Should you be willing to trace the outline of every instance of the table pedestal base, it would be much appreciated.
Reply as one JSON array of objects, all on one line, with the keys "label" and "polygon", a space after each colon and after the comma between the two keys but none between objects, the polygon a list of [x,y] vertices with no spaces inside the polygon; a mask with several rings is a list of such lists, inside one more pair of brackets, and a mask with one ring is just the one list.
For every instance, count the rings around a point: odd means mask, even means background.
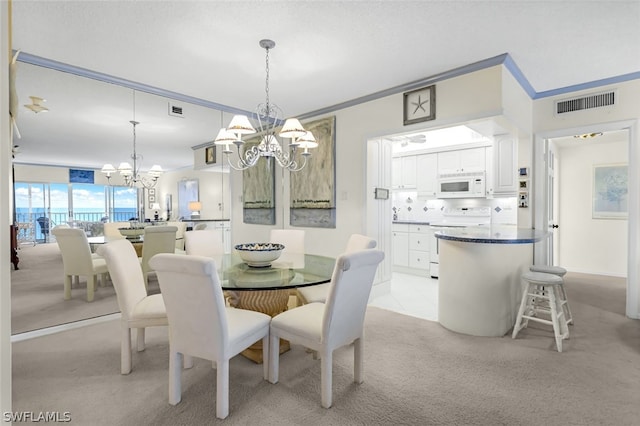
[{"label": "table pedestal base", "polygon": [[[245,291],[226,291],[229,303],[234,308],[250,310],[264,313],[272,317],[287,310],[289,298],[289,289],[284,290]],[[263,362],[262,351],[262,341],[260,340],[241,353],[245,357],[259,364]],[[288,341],[280,339],[280,355],[290,349],[290,345]]]}]

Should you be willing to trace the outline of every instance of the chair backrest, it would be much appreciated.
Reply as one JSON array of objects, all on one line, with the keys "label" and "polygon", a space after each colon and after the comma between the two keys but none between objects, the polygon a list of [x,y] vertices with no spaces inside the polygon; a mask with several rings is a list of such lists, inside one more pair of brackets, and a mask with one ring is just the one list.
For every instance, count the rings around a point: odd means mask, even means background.
[{"label": "chair backrest", "polygon": [[121,228],[130,228],[131,225],[130,222],[104,222],[104,230],[103,232],[105,237],[109,240],[118,239],[122,239],[127,238],[121,234],[119,230]]},{"label": "chair backrest", "polygon": [[282,253],[305,253],[305,230],[279,229],[272,229],[270,233],[270,242],[283,244],[285,247]]},{"label": "chair backrest", "polygon": [[175,253],[175,242],[177,227],[173,226],[148,226],[144,228],[144,236],[142,252],[142,267],[143,273],[151,270],[149,266],[149,260],[155,255],[159,253]]},{"label": "chair backrest", "polygon": [[66,275],[93,275],[93,265],[90,247],[84,230],[75,228],[54,227],[51,231],[55,238],[62,254],[64,271]]},{"label": "chair backrest", "polygon": [[129,319],[134,308],[139,301],[147,296],[142,270],[134,247],[127,239],[120,239],[101,245],[98,249],[98,253],[105,258],[108,270],[116,292],[118,304],[124,319]]},{"label": "chair backrest", "polygon": [[213,258],[224,254],[224,247],[221,235],[221,233],[214,230],[203,230],[199,231],[185,231],[185,247],[187,255],[193,255],[204,256]]},{"label": "chair backrest", "polygon": [[225,302],[214,261],[209,258],[201,256],[188,256],[172,254],[158,254],[151,259],[150,265],[156,272],[165,304],[169,325],[172,346],[176,351],[207,359],[226,359],[229,338]]},{"label": "chair backrest", "polygon": [[175,226],[177,229],[175,243],[175,248],[177,249],[184,250],[185,246],[184,234],[185,234],[187,226],[187,222],[177,221],[171,221],[167,222],[167,226]]},{"label": "chair backrest", "polygon": [[348,253],[367,249],[371,249],[376,248],[377,244],[376,240],[364,235],[358,234],[352,234],[348,240],[345,252]]},{"label": "chair backrest", "polygon": [[340,255],[336,261],[325,305],[322,336],[323,341],[331,341],[339,345],[345,344],[362,335],[365,314],[368,301],[378,265],[384,258],[384,251],[368,249]]}]

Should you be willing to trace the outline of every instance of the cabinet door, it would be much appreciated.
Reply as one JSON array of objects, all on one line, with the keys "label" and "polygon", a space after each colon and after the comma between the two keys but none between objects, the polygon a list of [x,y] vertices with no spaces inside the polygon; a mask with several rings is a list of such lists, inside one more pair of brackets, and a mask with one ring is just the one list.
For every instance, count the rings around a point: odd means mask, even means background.
[{"label": "cabinet door", "polygon": [[416,185],[418,194],[427,197],[431,197],[435,196],[437,188],[437,176],[438,172],[437,167],[437,154],[423,154],[416,157]]},{"label": "cabinet door", "polygon": [[408,233],[402,232],[393,232],[392,246],[393,250],[393,261],[394,265],[408,267],[409,263],[409,249],[408,251],[409,242]]},{"label": "cabinet door", "polygon": [[430,266],[430,261],[429,252],[417,251],[412,250],[410,252],[409,267],[417,269],[428,270]]},{"label": "cabinet door", "polygon": [[465,173],[470,172],[485,172],[485,147],[480,148],[476,148],[461,150],[459,151],[460,155],[460,171]]},{"label": "cabinet door", "polygon": [[505,196],[508,195],[514,196],[518,189],[518,179],[516,163],[517,159],[517,154],[516,139],[512,137],[501,137],[495,139],[493,152],[494,156],[493,178],[492,182],[493,186],[493,194]]},{"label": "cabinet door", "polygon": [[402,159],[399,157],[395,157],[397,158],[392,158],[392,188],[401,188],[402,182],[402,162],[401,164]]},{"label": "cabinet door", "polygon": [[416,233],[409,233],[409,248],[411,252],[415,250],[425,252],[429,252],[430,248],[430,241],[429,237],[430,237],[428,233],[414,234]]},{"label": "cabinet door", "polygon": [[446,151],[437,153],[437,162],[438,174],[447,174],[458,173],[460,168],[460,156],[458,151]]},{"label": "cabinet door", "polygon": [[416,155],[410,156],[402,157],[402,184],[403,188],[416,188]]}]

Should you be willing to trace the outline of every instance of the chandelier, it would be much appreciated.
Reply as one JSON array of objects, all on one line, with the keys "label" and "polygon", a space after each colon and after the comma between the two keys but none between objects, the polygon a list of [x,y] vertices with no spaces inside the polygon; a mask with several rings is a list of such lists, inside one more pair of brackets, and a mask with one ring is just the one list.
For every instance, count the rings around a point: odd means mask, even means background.
[{"label": "chandelier", "polygon": [[133,95],[134,109],[134,120],[129,121],[133,127],[133,152],[131,155],[133,166],[127,162],[121,162],[116,170],[112,164],[105,164],[100,171],[105,174],[110,185],[111,174],[117,171],[123,178],[126,186],[133,187],[140,186],[147,189],[155,187],[158,179],[164,172],[161,166],[157,165],[153,165],[145,177],[140,171],[140,167],[143,159],[142,155],[137,153],[136,148],[136,126],[141,123],[135,120],[135,90]]},{"label": "chandelier", "polygon": [[[256,165],[260,157],[275,158],[279,166],[294,172],[303,169],[311,153],[309,149],[316,148],[318,144],[311,132],[305,130],[298,119],[290,118],[285,121],[277,134],[280,138],[290,139],[288,152],[278,140],[276,136],[277,127],[282,123],[282,110],[276,105],[270,103],[269,94],[269,50],[275,48],[275,41],[264,39],[258,43],[266,52],[266,81],[265,86],[266,102],[258,105],[255,112],[255,117],[258,130],[254,128],[246,115],[235,115],[227,127],[220,130],[214,142],[217,145],[224,145],[223,151],[230,166],[236,170],[244,170]],[[245,142],[241,136],[257,133],[261,136],[260,143],[249,148],[244,147]],[[237,163],[233,165],[230,156],[233,152],[230,144],[235,144],[238,157]]]}]

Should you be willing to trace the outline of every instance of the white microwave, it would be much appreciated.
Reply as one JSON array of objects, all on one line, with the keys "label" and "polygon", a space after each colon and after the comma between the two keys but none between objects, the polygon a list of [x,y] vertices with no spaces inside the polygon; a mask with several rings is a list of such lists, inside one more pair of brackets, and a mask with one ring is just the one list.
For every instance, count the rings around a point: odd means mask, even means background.
[{"label": "white microwave", "polygon": [[485,188],[485,172],[475,172],[473,173],[449,174],[441,174],[438,179],[437,198],[461,198],[486,197]]}]

